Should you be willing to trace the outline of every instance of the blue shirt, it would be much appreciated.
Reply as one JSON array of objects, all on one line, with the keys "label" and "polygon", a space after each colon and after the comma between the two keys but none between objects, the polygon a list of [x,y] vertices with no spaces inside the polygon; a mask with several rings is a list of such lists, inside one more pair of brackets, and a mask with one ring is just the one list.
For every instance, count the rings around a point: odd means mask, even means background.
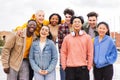
[{"label": "blue shirt", "polygon": [[116,61],[117,57],[117,50],[115,44],[110,36],[106,35],[105,35],[103,39],[99,42],[99,36],[95,37],[94,42],[94,62],[96,67],[99,68],[104,67],[108,65],[112,64]]}]

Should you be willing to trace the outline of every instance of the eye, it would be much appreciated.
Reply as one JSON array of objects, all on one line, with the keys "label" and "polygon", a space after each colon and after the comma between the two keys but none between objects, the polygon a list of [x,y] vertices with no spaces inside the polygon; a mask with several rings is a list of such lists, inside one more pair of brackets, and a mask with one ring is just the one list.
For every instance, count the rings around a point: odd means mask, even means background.
[{"label": "eye", "polygon": [[47,31],[49,30],[45,29],[46,32],[49,32]]}]

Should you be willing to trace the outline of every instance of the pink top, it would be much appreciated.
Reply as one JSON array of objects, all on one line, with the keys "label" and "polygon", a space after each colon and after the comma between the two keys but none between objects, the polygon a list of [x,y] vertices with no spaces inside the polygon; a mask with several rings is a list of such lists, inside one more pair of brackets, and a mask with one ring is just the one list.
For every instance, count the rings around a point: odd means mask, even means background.
[{"label": "pink top", "polygon": [[77,36],[73,36],[70,34],[68,35],[64,38],[61,49],[61,64],[63,69],[65,69],[67,67],[73,67],[86,66],[90,68],[92,67],[93,61],[93,43],[91,38],[88,34],[84,33],[85,34]]}]

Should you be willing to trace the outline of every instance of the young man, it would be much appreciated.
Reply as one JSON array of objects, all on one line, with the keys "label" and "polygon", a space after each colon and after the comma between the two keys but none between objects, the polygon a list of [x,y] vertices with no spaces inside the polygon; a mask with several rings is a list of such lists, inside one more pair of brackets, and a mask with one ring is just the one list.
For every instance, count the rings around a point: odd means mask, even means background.
[{"label": "young man", "polygon": [[[64,10],[65,22],[61,25],[59,26],[58,33],[58,41],[59,53],[60,51],[61,47],[64,37],[72,31],[73,29],[70,22],[71,19],[74,15],[74,11],[71,9],[68,8]],[[60,72],[61,80],[65,80],[65,73],[62,69],[60,64]]]},{"label": "young man", "polygon": [[[39,34],[39,32],[40,30],[43,25],[48,25],[49,22],[48,22],[44,20],[45,14],[43,10],[40,10],[36,11],[36,13],[32,15],[31,19],[35,20],[37,23],[36,27],[35,32],[34,32],[37,37],[41,36]],[[16,28],[15,31],[17,31],[17,35],[18,35],[22,34],[23,30],[23,29],[27,27],[27,23],[23,24],[23,25]],[[32,80],[33,78],[33,70],[31,69],[31,65],[30,67],[29,80]]]},{"label": "young man", "polygon": [[61,59],[62,69],[65,70],[66,80],[89,80],[89,70],[91,69],[93,61],[93,43],[91,37],[83,31],[81,30],[82,26],[82,25],[84,22],[83,17],[79,16],[79,17],[74,16],[73,18],[72,16],[71,23],[74,31],[69,34],[64,38],[61,49]]},{"label": "young man", "polygon": [[29,52],[33,39],[35,36],[34,37],[34,32],[36,28],[37,24],[35,20],[29,20],[27,24],[27,28],[24,29],[22,34],[18,35],[20,36],[13,34],[11,34],[8,39],[7,39],[5,44],[2,50],[2,56],[1,56],[3,68],[4,71],[7,75],[7,80],[29,80],[29,62],[28,58]]},{"label": "young man", "polygon": [[98,35],[98,33],[96,29],[97,25],[97,20],[98,14],[95,12],[91,12],[87,14],[88,20],[88,22],[83,25],[83,27],[87,34],[88,33],[91,37],[92,38],[93,38]]}]

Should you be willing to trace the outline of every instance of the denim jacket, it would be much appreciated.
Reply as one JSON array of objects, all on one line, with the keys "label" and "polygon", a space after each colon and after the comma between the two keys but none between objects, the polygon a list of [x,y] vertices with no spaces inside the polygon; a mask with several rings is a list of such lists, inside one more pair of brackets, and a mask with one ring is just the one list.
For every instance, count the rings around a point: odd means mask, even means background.
[{"label": "denim jacket", "polygon": [[40,39],[38,39],[34,41],[31,47],[29,57],[30,63],[32,67],[32,68],[35,72],[39,72],[41,70],[47,70],[48,72],[49,73],[55,69],[57,62],[58,59],[57,50],[53,41],[48,39],[47,38],[46,43],[44,47],[42,53],[41,51],[39,43],[40,43]]}]

